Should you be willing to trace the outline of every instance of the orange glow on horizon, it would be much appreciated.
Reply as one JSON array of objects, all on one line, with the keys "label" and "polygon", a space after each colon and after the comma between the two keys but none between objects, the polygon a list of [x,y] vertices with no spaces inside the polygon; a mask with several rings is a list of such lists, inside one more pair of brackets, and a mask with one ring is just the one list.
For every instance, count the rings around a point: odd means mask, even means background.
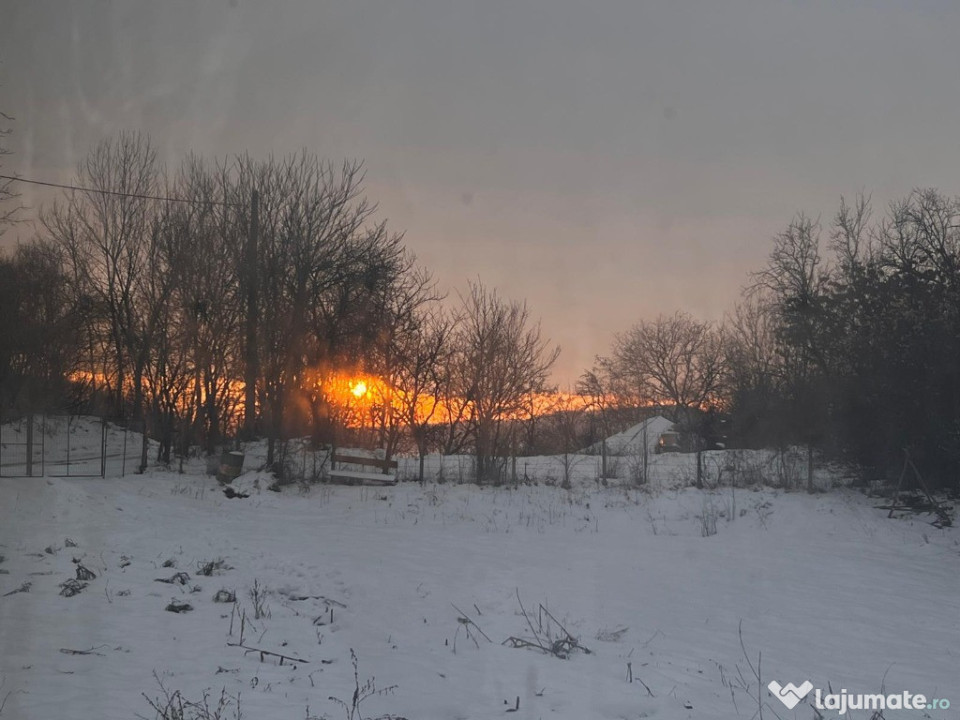
[{"label": "orange glow on horizon", "polygon": [[[406,398],[402,389],[396,388],[383,378],[355,370],[309,370],[301,380],[301,390],[310,390],[308,402],[324,402],[337,409],[338,420],[348,427],[362,427],[387,414],[398,422],[410,412],[409,402],[413,398]],[[576,393],[557,391],[545,391],[531,394],[502,419],[509,421],[522,421],[531,417],[541,417],[560,412],[578,411],[582,412],[591,409],[589,399]],[[442,398],[426,394],[416,397],[414,411],[419,423],[430,425],[442,425],[470,413],[461,398]],[[102,373],[78,369],[70,374],[70,381],[110,387],[109,378]],[[178,399],[178,403],[184,410],[190,401],[199,398],[202,403],[206,398],[206,388],[191,379],[188,386]],[[233,407],[241,408],[244,396],[244,383],[239,380],[228,380],[225,388],[221,389],[229,398]],[[127,392],[133,392],[132,379],[129,375],[123,379]],[[144,390],[149,393],[151,384],[149,378],[143,378]]]}]

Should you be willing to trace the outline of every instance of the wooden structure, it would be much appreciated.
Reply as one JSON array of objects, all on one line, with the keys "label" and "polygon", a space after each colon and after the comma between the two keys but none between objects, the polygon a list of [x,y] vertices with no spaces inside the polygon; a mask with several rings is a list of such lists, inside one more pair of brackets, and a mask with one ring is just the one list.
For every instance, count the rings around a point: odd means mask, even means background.
[{"label": "wooden structure", "polygon": [[[344,454],[334,451],[331,457],[331,468],[329,475],[331,480],[353,485],[395,485],[397,481],[396,470],[399,464],[394,460],[383,459]],[[379,473],[367,470],[345,469],[345,465],[363,468],[367,467],[379,469]]]}]

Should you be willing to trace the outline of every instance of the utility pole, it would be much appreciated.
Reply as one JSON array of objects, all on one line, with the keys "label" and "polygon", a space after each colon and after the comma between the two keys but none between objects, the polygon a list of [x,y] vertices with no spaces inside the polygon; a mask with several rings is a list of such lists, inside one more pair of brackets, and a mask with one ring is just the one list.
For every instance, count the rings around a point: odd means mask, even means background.
[{"label": "utility pole", "polygon": [[647,485],[648,479],[648,454],[649,450],[648,431],[648,425],[653,416],[648,416],[643,422],[643,468],[642,483]]},{"label": "utility pole", "polygon": [[256,383],[258,374],[257,332],[258,320],[258,279],[257,275],[259,228],[259,192],[254,188],[251,197],[251,213],[248,238],[245,249],[244,266],[244,275],[246,286],[246,336],[245,359],[245,397],[243,435],[248,441],[255,435],[256,402]]}]

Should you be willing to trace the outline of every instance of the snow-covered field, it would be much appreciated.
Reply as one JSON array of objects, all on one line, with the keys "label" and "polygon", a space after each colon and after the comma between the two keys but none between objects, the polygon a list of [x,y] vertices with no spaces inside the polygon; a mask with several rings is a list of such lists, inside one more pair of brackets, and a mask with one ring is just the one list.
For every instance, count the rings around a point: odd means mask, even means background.
[{"label": "snow-covered field", "polygon": [[[960,533],[932,528],[924,516],[890,521],[869,497],[843,489],[815,495],[760,489],[698,491],[664,482],[648,491],[578,483],[572,491],[546,485],[505,488],[405,483],[389,488],[315,486],[275,493],[246,477],[251,498],[227,500],[197,461],[185,475],[157,470],[120,479],[0,478],[0,701],[7,718],[154,718],[149,699],[163,695],[157,680],[186,699],[239,695],[244,718],[350,718],[332,697],[351,705],[355,690],[351,651],[358,657],[360,686],[374,676],[376,689],[391,689],[362,701],[355,717],[452,718],[752,718],[757,710],[757,666],[764,686],[771,680],[865,693],[909,691],[960,703]],[[535,630],[546,643],[571,635],[590,653],[575,651],[566,659],[503,643],[510,637],[533,640]],[[813,719],[812,695],[789,711],[764,688],[759,692],[765,717]],[[97,574],[77,596],[61,596],[61,583],[76,576],[77,562]],[[960,717],[955,710],[887,711],[883,717]],[[294,658],[290,660],[237,648],[243,623],[243,644]],[[222,559],[225,566],[208,577],[197,572],[201,565]],[[237,605],[213,602],[222,588],[236,593]],[[190,613],[167,612],[170,601],[190,603]],[[161,583],[180,571],[190,575],[186,585]],[[845,717],[869,718],[868,711],[850,711]]]}]

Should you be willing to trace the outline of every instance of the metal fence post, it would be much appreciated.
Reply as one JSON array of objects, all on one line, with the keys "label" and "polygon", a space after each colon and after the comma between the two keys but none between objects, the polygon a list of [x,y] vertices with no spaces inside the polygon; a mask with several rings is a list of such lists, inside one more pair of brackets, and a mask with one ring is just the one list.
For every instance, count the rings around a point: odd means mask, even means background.
[{"label": "metal fence post", "polygon": [[68,415],[66,425],[66,433],[67,437],[66,442],[66,470],[65,474],[68,478],[71,473],[71,430],[72,416]]},{"label": "metal fence post", "polygon": [[101,417],[101,478],[105,478],[106,468],[107,438],[107,423],[105,419]]},{"label": "metal fence post", "polygon": [[33,476],[33,429],[34,431],[33,424],[34,418],[33,414],[28,414],[27,419],[26,453],[26,474],[29,478]]}]

